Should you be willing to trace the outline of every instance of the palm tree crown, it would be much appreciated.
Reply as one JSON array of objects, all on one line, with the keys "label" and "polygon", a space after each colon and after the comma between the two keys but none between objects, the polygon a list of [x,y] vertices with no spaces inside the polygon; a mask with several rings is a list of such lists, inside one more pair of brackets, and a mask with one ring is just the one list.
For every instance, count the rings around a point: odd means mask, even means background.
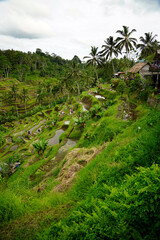
[{"label": "palm tree crown", "polygon": [[117,48],[121,51],[125,46],[126,54],[127,54],[126,56],[128,59],[128,55],[129,51],[134,49],[134,46],[136,46],[136,43],[137,39],[135,38],[130,37],[133,32],[137,32],[135,31],[137,30],[133,29],[129,32],[129,27],[125,26],[123,26],[123,30],[118,30],[117,33],[118,33],[123,37],[118,37],[116,40],[118,44],[117,43]]},{"label": "palm tree crown", "polygon": [[85,56],[84,59],[87,58],[88,58],[90,59],[86,62],[89,64],[93,64],[93,66],[100,65],[101,63],[101,59],[98,51],[98,47],[91,46],[91,51],[89,55],[91,56]]},{"label": "palm tree crown", "polygon": [[159,45],[159,42],[156,40],[155,39],[157,35],[154,35],[153,37],[152,32],[148,32],[147,34],[146,32],[144,38],[142,35],[140,38],[141,43],[137,45],[137,49],[138,47],[141,51],[141,57],[146,57],[154,52],[155,52]]},{"label": "palm tree crown", "polygon": [[[120,53],[120,52],[117,48],[117,41],[113,39],[113,36],[109,36],[111,37],[107,38],[104,45],[102,45],[103,50],[100,52],[101,56],[105,56],[106,60],[109,58],[109,60],[112,60],[112,55],[114,54],[117,58],[118,57],[118,53]],[[113,61],[112,62],[113,73],[114,72],[115,72]]]},{"label": "palm tree crown", "polygon": [[86,58],[90,58],[87,60],[87,64],[92,64],[96,75],[98,85],[99,83],[99,82],[97,70],[97,65],[101,65],[102,64],[102,60],[100,55],[98,51],[98,47],[91,46],[91,51],[89,55],[91,56],[85,56],[84,59]]},{"label": "palm tree crown", "polygon": [[99,53],[103,56],[106,56],[106,60],[109,58],[111,61],[113,53],[116,57],[117,57],[120,52],[117,48],[116,43],[117,45],[117,41],[113,39],[113,36],[111,36],[104,41],[105,43],[103,46],[102,44],[102,48],[105,48]]}]

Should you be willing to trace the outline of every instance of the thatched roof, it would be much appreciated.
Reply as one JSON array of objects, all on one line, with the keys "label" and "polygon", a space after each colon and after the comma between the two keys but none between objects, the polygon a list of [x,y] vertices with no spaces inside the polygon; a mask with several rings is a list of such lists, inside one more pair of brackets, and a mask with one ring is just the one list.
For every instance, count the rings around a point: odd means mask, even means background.
[{"label": "thatched roof", "polygon": [[144,62],[141,62],[137,63],[132,67],[128,70],[127,71],[127,72],[134,73],[138,73],[144,66],[148,64],[149,63]]}]

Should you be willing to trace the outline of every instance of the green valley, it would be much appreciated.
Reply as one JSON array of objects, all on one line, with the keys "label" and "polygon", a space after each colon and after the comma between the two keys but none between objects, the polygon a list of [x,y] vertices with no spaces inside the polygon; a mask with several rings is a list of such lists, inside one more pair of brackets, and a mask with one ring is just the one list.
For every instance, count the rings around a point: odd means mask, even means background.
[{"label": "green valley", "polygon": [[[140,240],[158,239],[160,231],[160,141],[160,109],[159,80],[149,77],[144,77],[139,73],[129,73],[129,69],[136,63],[126,57],[120,59],[112,58],[108,61],[104,61],[105,51],[97,54],[97,48],[92,47],[88,62],[83,62],[76,56],[71,60],[65,60],[56,55],[52,56],[37,49],[35,53],[24,53],[12,50],[1,51],[0,80],[0,184],[0,240],[14,240],[79,239]],[[109,37],[107,44],[114,44],[113,39]],[[146,52],[144,50],[141,57],[145,57]],[[119,40],[120,47],[117,54],[122,47]],[[112,57],[111,51],[108,56]]]}]

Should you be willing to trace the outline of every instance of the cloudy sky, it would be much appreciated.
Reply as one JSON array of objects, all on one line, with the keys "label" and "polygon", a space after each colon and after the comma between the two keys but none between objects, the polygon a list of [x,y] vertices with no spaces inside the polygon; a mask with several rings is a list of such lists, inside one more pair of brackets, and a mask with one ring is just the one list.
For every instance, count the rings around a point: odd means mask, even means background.
[{"label": "cloudy sky", "polygon": [[123,25],[128,26],[131,31],[134,28],[138,31],[132,35],[138,38],[146,32],[151,32],[158,35],[157,40],[160,40],[160,0],[0,0],[0,49],[4,50],[9,49],[20,50],[26,52],[30,51],[35,52],[36,48],[40,48],[44,52],[54,53],[66,59],[72,59],[74,55],[78,55],[81,59],[90,53],[91,46],[96,46],[100,49],[105,39],[111,36],[117,37],[118,35],[115,31],[121,30]]}]

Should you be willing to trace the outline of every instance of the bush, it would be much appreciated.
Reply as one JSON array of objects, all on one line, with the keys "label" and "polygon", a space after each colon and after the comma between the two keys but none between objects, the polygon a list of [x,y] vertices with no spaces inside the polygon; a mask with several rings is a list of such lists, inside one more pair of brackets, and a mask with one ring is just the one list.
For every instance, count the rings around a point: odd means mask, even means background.
[{"label": "bush", "polygon": [[137,173],[126,177],[120,185],[114,187],[105,185],[102,185],[100,189],[95,190],[103,192],[105,198],[101,200],[101,195],[83,200],[69,216],[58,223],[52,225],[50,233],[50,239],[64,239],[62,240],[73,239],[110,239],[108,240],[123,239],[129,240],[132,239],[158,239],[159,234],[160,220],[159,214],[160,208],[160,198],[159,194],[160,188],[160,169],[158,165],[154,165],[149,168],[139,168]]},{"label": "bush", "polygon": [[126,82],[125,84],[124,80],[121,80],[118,84],[117,88],[118,94],[119,92],[122,96],[124,92],[126,87]]},{"label": "bush", "polygon": [[15,153],[17,154],[14,154],[6,159],[6,163],[11,164],[11,163],[22,162],[22,158],[20,154],[19,153]]},{"label": "bush", "polygon": [[43,138],[41,139],[36,143],[34,143],[32,144],[35,149],[38,153],[38,155],[43,154],[47,146],[48,142]]},{"label": "bush", "polygon": [[141,88],[141,80],[142,78],[140,74],[136,74],[134,78],[128,80],[127,84],[129,88],[129,91],[132,93],[138,90],[141,90],[142,86]]},{"label": "bush", "polygon": [[120,81],[120,79],[118,78],[112,78],[111,80],[111,84],[112,88],[116,88],[118,85]]}]

